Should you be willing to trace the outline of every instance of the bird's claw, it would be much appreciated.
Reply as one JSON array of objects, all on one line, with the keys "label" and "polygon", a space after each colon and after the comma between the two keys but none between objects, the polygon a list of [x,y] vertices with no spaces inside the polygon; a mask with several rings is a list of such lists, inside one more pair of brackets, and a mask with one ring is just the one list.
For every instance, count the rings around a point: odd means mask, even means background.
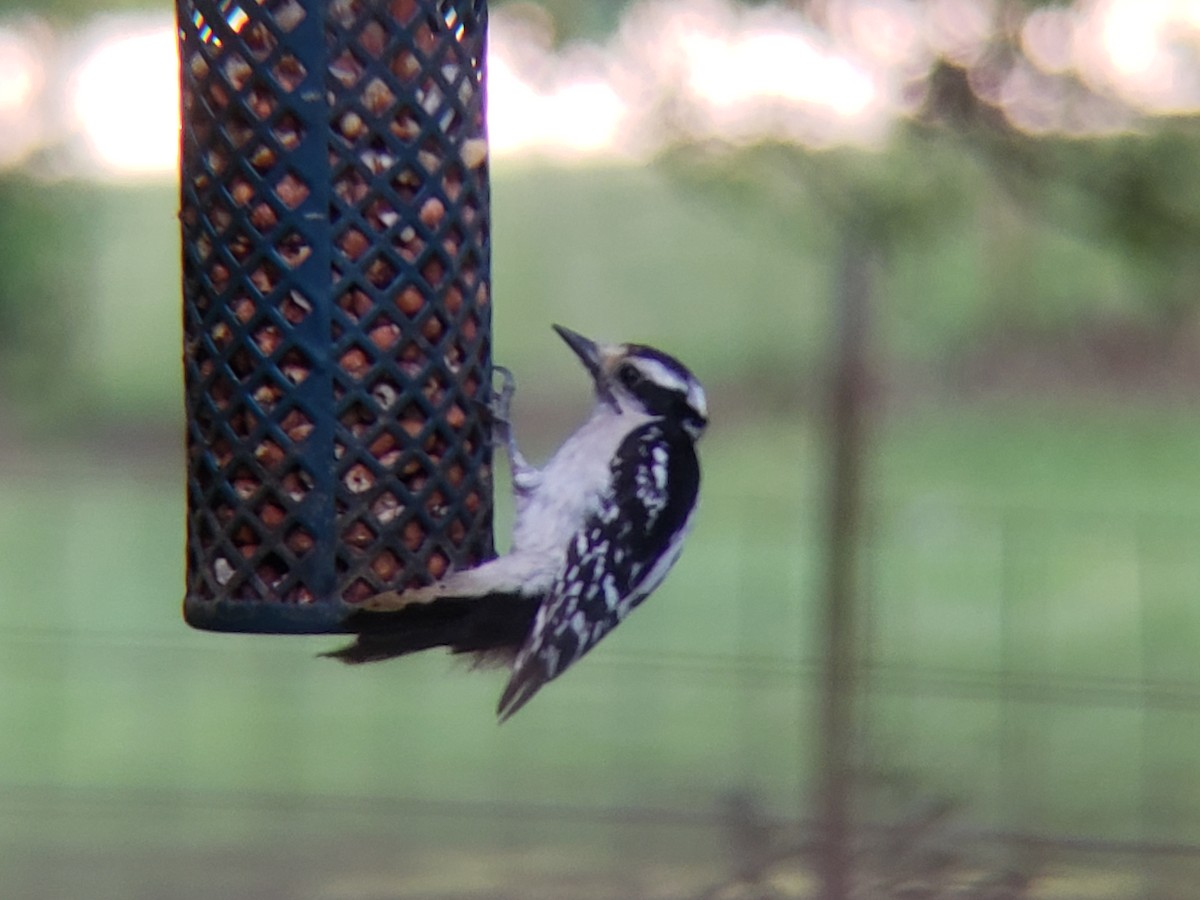
[{"label": "bird's claw", "polygon": [[516,388],[515,379],[511,371],[505,367],[494,364],[492,371],[500,376],[502,383],[498,391],[493,388],[491,400],[487,407],[487,413],[491,427],[491,442],[493,447],[503,449],[508,454],[514,489],[518,495],[527,494],[536,486],[539,478],[538,473],[526,462],[517,445],[513,432],[511,421],[511,404]]},{"label": "bird's claw", "polygon": [[501,388],[498,392],[493,391],[492,399],[489,405],[489,411],[494,423],[508,424],[510,420],[511,404],[516,388],[514,376],[510,370],[503,366],[493,365],[493,372],[500,375],[503,382]]},{"label": "bird's claw", "polygon": [[494,446],[511,448],[511,405],[515,390],[515,379],[510,370],[502,366],[495,365],[492,370],[501,376],[502,385],[499,391],[493,390],[492,396],[487,408],[487,413],[492,429],[492,442]]}]

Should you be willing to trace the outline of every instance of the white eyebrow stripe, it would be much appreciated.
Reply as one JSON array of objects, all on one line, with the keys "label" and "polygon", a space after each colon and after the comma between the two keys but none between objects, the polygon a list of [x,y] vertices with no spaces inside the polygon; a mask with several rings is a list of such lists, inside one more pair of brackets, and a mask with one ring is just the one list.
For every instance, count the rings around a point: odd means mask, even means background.
[{"label": "white eyebrow stripe", "polygon": [[677,391],[685,396],[690,394],[691,384],[676,371],[653,359],[641,358],[636,360],[636,364],[643,374],[648,380],[665,388]]}]

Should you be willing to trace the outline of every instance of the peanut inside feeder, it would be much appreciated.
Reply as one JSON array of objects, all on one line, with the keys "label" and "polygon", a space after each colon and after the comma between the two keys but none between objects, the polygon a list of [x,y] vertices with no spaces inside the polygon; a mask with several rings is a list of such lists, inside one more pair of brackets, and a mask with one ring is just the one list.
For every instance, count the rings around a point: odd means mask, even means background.
[{"label": "peanut inside feeder", "polygon": [[186,619],[201,627],[258,631],[332,631],[350,606],[379,591],[421,583],[491,556],[491,458],[482,411],[490,388],[490,247],[482,69],[486,24],[485,0],[311,0],[178,0],[183,117],[181,201],[189,479]]}]

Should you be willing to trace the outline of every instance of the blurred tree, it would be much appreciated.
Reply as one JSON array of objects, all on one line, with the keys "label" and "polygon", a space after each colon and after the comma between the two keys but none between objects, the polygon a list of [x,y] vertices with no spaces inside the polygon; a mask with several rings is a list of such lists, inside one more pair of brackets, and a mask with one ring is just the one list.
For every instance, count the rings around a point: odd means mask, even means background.
[{"label": "blurred tree", "polygon": [[[1059,4],[1030,0],[996,3],[988,45],[969,65],[947,58],[936,59],[921,83],[911,88],[924,98],[915,115],[896,124],[882,151],[853,148],[813,149],[794,143],[763,142],[736,146],[692,138],[683,127],[661,161],[675,175],[726,201],[730,214],[774,218],[783,237],[796,232],[788,223],[817,216],[834,236],[846,225],[871,239],[884,257],[893,259],[973,234],[983,243],[982,284],[960,281],[961,303],[935,305],[925,310],[894,308],[900,298],[889,296],[889,309],[969,339],[968,318],[982,334],[999,321],[1027,318],[1057,327],[1075,327],[1090,316],[1110,316],[1111,305],[1083,300],[1066,304],[1060,314],[1039,311],[1039,285],[1031,282],[1031,257],[1039,252],[1035,235],[1048,228],[1086,242],[1134,274],[1136,295],[1123,310],[1141,326],[1168,336],[1200,314],[1200,292],[1195,290],[1200,260],[1194,249],[1200,242],[1200,117],[1141,117],[1114,97],[1100,96],[1071,73],[1045,78],[1041,86],[1118,109],[1131,123],[1130,131],[1074,137],[1062,131],[1033,134],[1017,126],[1004,109],[981,96],[1018,67],[1029,68],[1020,40],[1022,25],[1031,9]],[[830,4],[798,2],[818,27],[823,27]]]},{"label": "blurred tree", "polygon": [[[1194,163],[1200,150],[1200,116],[1142,120],[1137,130],[1110,136],[1072,137],[1059,134],[1032,136],[1015,127],[998,109],[982,100],[971,87],[969,70],[941,59],[930,74],[928,96],[919,116],[925,134],[945,133],[982,162],[987,173],[1030,215],[1076,231],[1136,264],[1142,271],[1146,311],[1160,328],[1172,330],[1200,309],[1200,293],[1194,289],[1200,263],[1194,250],[1200,241],[1200,168]],[[1013,56],[1018,52],[1010,37],[998,31],[996,55]]]}]

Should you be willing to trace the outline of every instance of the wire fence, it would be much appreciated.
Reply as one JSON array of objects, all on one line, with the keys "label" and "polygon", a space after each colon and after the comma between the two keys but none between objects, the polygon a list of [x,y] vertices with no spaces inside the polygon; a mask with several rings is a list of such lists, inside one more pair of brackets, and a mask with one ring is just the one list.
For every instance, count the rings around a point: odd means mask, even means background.
[{"label": "wire fence", "polygon": [[878,509],[872,537],[872,585],[868,595],[870,633],[863,640],[865,790],[874,777],[889,794],[952,806],[976,843],[989,843],[1007,853],[1006,868],[1028,879],[1011,896],[1034,896],[1037,874],[1050,862],[1073,855],[1125,870],[1118,896],[1188,896],[1200,866],[1200,798],[1192,776],[1200,764],[1196,730],[1200,723],[1200,672],[1194,651],[1200,632],[1192,604],[1200,589],[1200,570],[1193,552],[1200,522],[1185,514],[1096,509],[936,504]]},{"label": "wire fence", "polygon": [[[160,525],[178,515],[178,499],[140,514],[119,540],[103,531],[119,486],[94,485],[100,500],[65,499],[20,517],[21,536],[61,549],[58,568],[9,559],[5,592],[41,588],[40,614],[0,618],[0,759],[1,894],[11,896],[124,896],[232,895],[438,897],[817,897],[816,737],[822,670],[816,621],[822,557],[819,525],[793,497],[742,498],[743,515],[702,529],[650,615],[540,700],[526,718],[497,729],[489,719],[496,679],[457,672],[435,655],[352,674],[312,658],[328,639],[209,636],[187,631],[158,595],[179,583],[179,560],[160,550],[177,539]],[[921,498],[869,503],[862,561],[865,605],[856,653],[852,824],[856,897],[1191,897],[1200,874],[1200,666],[1197,660],[1200,516],[1114,508],[1070,509]],[[19,529],[0,528],[7,550]],[[86,534],[109,542],[87,549]]]}]

